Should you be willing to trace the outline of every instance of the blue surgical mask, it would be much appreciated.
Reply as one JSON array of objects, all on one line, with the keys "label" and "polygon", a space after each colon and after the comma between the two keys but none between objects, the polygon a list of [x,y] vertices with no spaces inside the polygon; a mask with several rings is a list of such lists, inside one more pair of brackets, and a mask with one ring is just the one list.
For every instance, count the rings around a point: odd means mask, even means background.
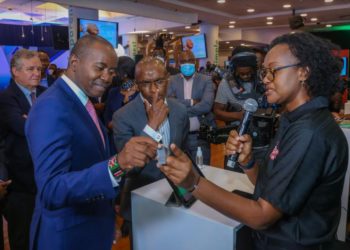
[{"label": "blue surgical mask", "polygon": [[192,76],[195,72],[195,64],[185,63],[187,64],[181,64],[180,69],[181,73],[185,76],[188,77]]}]

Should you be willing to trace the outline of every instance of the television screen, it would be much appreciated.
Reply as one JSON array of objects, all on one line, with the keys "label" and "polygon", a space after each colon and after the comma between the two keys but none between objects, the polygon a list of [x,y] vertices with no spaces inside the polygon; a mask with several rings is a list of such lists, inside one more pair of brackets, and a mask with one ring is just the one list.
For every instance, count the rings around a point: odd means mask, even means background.
[{"label": "television screen", "polygon": [[348,65],[348,61],[347,57],[343,56],[345,57],[342,57],[343,61],[343,67],[341,71],[341,76],[347,76]]},{"label": "television screen", "polygon": [[116,48],[118,47],[118,23],[114,22],[100,21],[96,20],[82,19],[78,19],[78,39],[86,34],[91,34],[98,35],[106,39],[107,40]]},{"label": "television screen", "polygon": [[182,47],[184,51],[187,50],[191,50],[196,58],[198,59],[201,58],[207,58],[207,56],[206,41],[205,34],[201,34],[197,35],[182,37]]}]

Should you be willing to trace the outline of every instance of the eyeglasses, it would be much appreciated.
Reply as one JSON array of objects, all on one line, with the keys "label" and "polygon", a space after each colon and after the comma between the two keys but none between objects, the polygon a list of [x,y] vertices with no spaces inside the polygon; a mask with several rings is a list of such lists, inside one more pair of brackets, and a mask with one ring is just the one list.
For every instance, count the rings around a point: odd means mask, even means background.
[{"label": "eyeglasses", "polygon": [[270,81],[273,81],[275,77],[275,73],[280,70],[285,69],[291,67],[295,67],[300,65],[300,63],[296,63],[298,64],[294,64],[282,66],[274,68],[262,68],[260,71],[260,76],[262,81],[265,77]]},{"label": "eyeglasses", "polygon": [[150,88],[152,84],[155,84],[157,88],[160,88],[166,84],[168,80],[168,78],[164,78],[166,79],[160,79],[153,81],[137,81],[136,83],[140,86],[144,88]]}]

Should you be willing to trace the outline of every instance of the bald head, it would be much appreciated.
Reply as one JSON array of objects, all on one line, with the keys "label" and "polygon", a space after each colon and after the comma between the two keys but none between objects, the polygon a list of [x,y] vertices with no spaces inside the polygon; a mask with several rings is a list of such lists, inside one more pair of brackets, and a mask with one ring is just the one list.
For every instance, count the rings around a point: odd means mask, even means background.
[{"label": "bald head", "polygon": [[155,71],[157,71],[163,75],[164,76],[168,75],[167,74],[167,71],[165,66],[163,62],[160,59],[152,57],[146,57],[141,60],[140,60],[136,66],[135,71],[135,77],[137,81],[138,75],[143,74],[145,70],[150,74]]}]

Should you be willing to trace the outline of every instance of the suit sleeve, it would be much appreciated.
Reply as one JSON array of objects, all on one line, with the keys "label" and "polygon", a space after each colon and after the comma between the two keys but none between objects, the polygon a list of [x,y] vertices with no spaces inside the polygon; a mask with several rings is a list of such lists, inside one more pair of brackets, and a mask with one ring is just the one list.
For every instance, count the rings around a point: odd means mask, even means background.
[{"label": "suit sleeve", "polygon": [[205,86],[203,94],[200,101],[196,104],[187,108],[188,113],[189,117],[198,116],[205,114],[211,111],[213,105],[214,97],[214,89],[213,84],[210,78],[205,77],[201,77],[200,80],[204,80],[205,82]]},{"label": "suit sleeve", "polygon": [[[31,112],[26,127],[26,135],[34,164],[35,178],[37,184],[39,199],[47,209],[56,209],[79,204],[90,203],[97,200],[110,199],[116,197],[116,191],[113,187],[110,178],[108,170],[107,161],[99,162],[90,166],[75,166],[75,170],[80,167],[82,170],[72,171],[72,165],[73,159],[78,154],[83,154],[76,151],[80,149],[75,144],[75,151],[73,151],[72,138],[73,138],[72,123],[72,113],[69,108],[63,108],[58,99],[49,99],[48,102],[35,104]],[[93,145],[90,152],[85,152],[86,155],[95,153]]]},{"label": "suit sleeve", "polygon": [[21,136],[25,136],[24,129],[25,124],[26,122],[26,117],[25,119],[23,115],[29,115],[24,113],[20,107],[19,104],[15,98],[3,92],[0,96],[0,116],[5,129],[7,129],[16,134]]}]

